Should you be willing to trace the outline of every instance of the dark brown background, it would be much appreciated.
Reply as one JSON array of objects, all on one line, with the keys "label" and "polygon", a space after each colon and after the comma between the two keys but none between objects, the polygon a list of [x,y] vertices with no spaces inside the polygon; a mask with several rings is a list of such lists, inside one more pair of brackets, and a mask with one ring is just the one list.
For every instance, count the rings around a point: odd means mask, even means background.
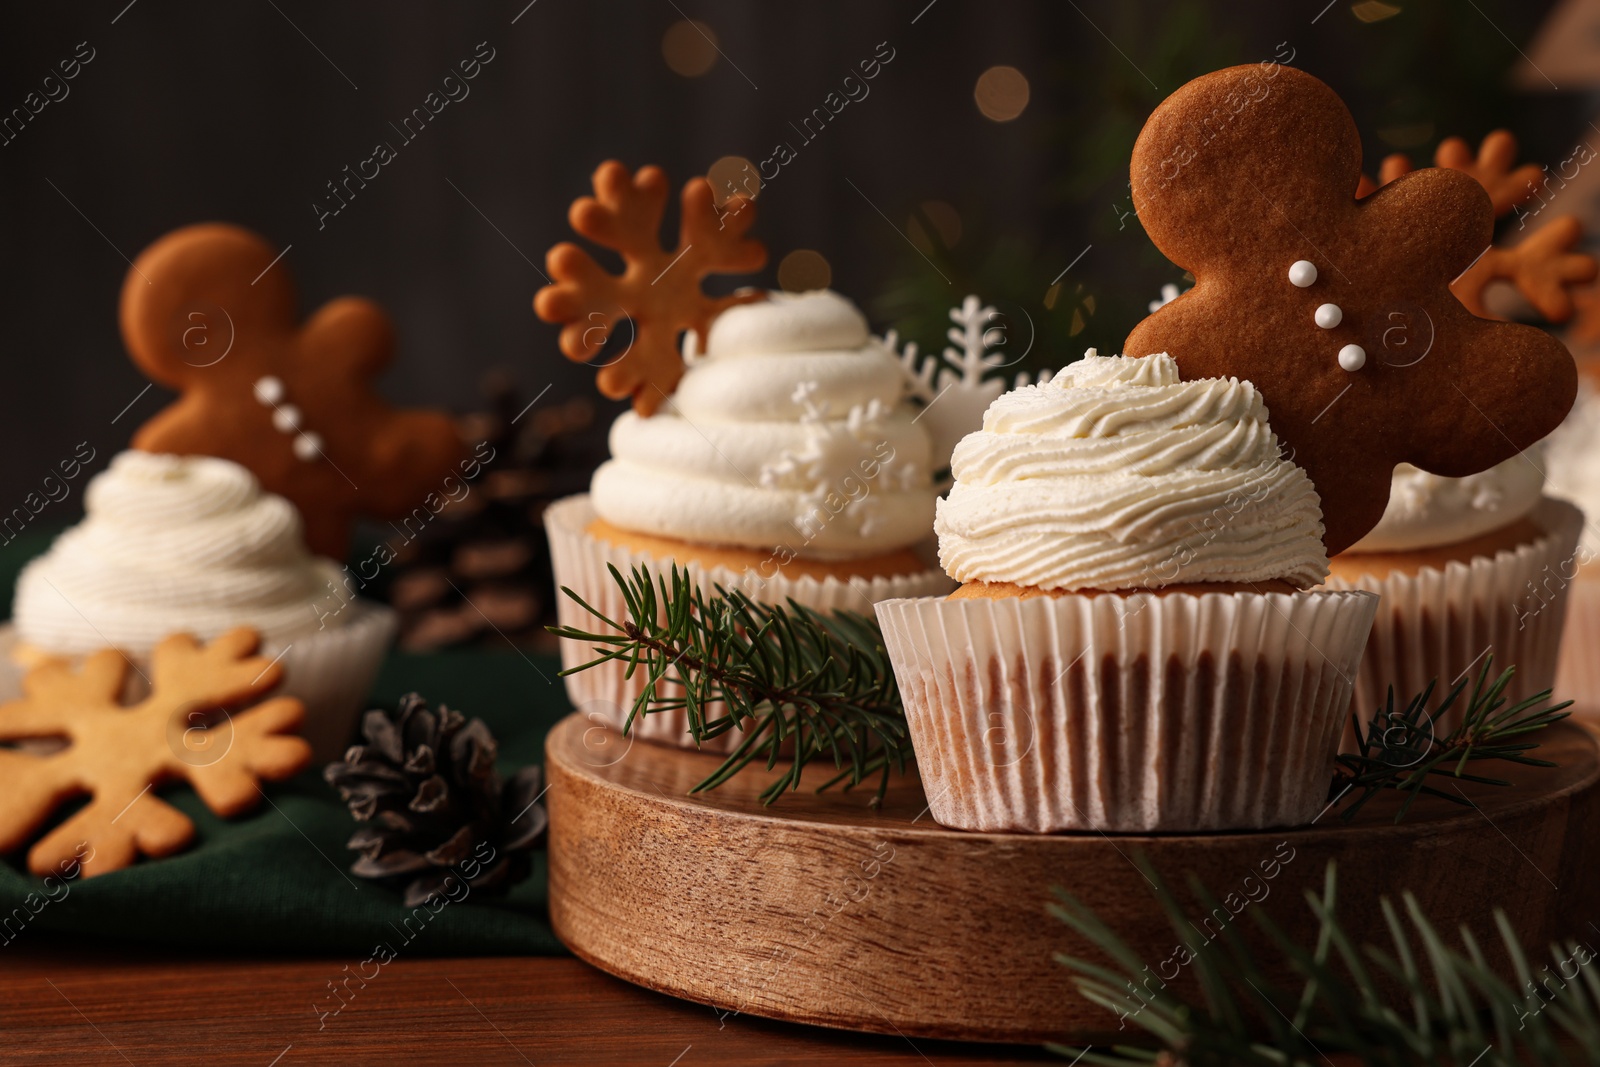
[{"label": "dark brown background", "polygon": [[[223,4],[98,0],[90,4],[15,6],[0,25],[0,113],[7,113],[83,40],[97,52],[61,102],[49,104],[0,155],[0,306],[6,373],[0,396],[0,511],[8,513],[54,464],[87,439],[103,465],[163,399],[154,389],[112,424],[145,384],[123,356],[114,313],[126,261],[165,230],[213,217],[250,225],[284,246],[307,305],[349,291],[377,297],[395,315],[401,344],[384,390],[397,401],[470,407],[486,368],[510,367],[530,397],[551,382],[550,401],[590,388],[590,373],[555,356],[553,331],[529,310],[545,248],[567,235],[563,213],[602,158],[665,164],[676,183],[732,152],[757,160],[882,40],[896,50],[865,101],[852,105],[790,164],[762,202],[758,232],[778,258],[798,246],[820,250],[834,266],[834,287],[858,300],[882,328],[885,289],[904,282],[933,314],[971,278],[943,286],[901,238],[911,205],[935,197],[960,210],[977,286],[989,272],[1036,310],[1054,274],[1092,243],[1070,277],[1099,291],[1101,313],[1079,341],[1115,346],[1162,282],[1177,280],[1132,221],[1119,231],[1116,203],[1125,202],[1126,154],[1143,116],[1184,78],[1221,65],[1267,59],[1287,40],[1301,65],[1347,95],[1376,155],[1409,136],[1426,156],[1440,136],[1514,124],[1536,159],[1568,147],[1586,112],[1576,96],[1544,97],[1531,107],[1508,95],[1503,76],[1549,5],[1543,2],[1402,0],[1400,15],[1367,25],[1345,0],[1198,2],[905,2],[736,3],[731,0],[545,0],[474,4],[252,0]],[[345,164],[353,164],[482,40],[495,49],[496,59],[349,207],[319,231],[311,203]],[[712,25],[727,59],[693,80],[673,73],[662,59],[663,33],[687,15]],[[1002,62],[1029,76],[1033,101],[1019,120],[999,125],[980,116],[972,97],[977,75]],[[1033,258],[1021,267],[993,249],[1002,236],[1024,242]],[[42,520],[68,522],[78,510],[78,492]],[[1078,346],[1034,357],[1057,365],[1082,351]]]}]

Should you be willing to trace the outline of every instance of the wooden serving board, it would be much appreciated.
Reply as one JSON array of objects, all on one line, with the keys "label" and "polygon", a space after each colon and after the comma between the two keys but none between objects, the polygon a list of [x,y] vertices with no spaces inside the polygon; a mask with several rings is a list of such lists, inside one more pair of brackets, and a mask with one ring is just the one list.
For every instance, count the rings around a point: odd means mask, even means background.
[{"label": "wooden serving board", "polygon": [[1590,937],[1593,906],[1600,898],[1600,761],[1594,733],[1563,723],[1548,729],[1539,755],[1559,762],[1559,769],[1496,768],[1514,787],[1463,787],[1479,810],[1424,798],[1398,827],[1391,798],[1378,797],[1349,825],[1333,810],[1308,829],[1201,835],[998,835],[945,830],[932,822],[916,778],[895,779],[881,808],[869,807],[870,791],[790,794],[770,808],[757,800],[766,775],[749,770],[708,795],[688,792],[717,765],[717,757],[630,740],[573,714],[547,738],[550,912],[556,933],[579,957],[632,983],[729,1011],[832,1027],[916,1036],[1014,1042],[1115,1036],[1118,1018],[1081,998],[1051,953],[1087,947],[1045,909],[1057,884],[1086,902],[1156,969],[1180,944],[1131,858],[1141,851],[1175,889],[1192,873],[1239,911],[1207,922],[1195,907],[1194,950],[1228,924],[1252,940],[1260,937],[1247,911],[1260,908],[1299,942],[1310,945],[1316,928],[1303,893],[1321,889],[1327,860],[1338,861],[1340,918],[1359,938],[1387,941],[1377,900],[1411,890],[1442,932],[1466,922],[1484,941],[1496,943],[1491,909],[1501,907],[1530,951],[1557,939]]}]

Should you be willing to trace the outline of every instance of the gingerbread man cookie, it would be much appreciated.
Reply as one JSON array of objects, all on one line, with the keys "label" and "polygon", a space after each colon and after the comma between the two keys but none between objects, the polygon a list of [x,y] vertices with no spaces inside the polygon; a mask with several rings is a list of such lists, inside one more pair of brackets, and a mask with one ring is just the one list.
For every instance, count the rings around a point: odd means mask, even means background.
[{"label": "gingerbread man cookie", "polygon": [[692,328],[703,339],[713,318],[728,306],[765,298],[759,291],[713,299],[700,290],[701,279],[710,274],[760,270],[766,260],[765,246],[744,236],[756,219],[753,201],[736,195],[718,210],[706,178],[691,179],[682,191],[679,243],[674,250],[660,247],[660,230],[668,192],[667,176],[659,167],[647,166],[633,174],[620,162],[607,161],[593,175],[594,197],[582,197],[571,206],[568,219],[575,232],[622,255],[624,273],[612,275],[574,243],[557,244],[546,255],[551,284],[537,292],[533,304],[537,315],[546,322],[565,324],[559,342],[562,353],[574,362],[592,359],[606,345],[615,323],[626,316],[635,330],[627,349],[598,369],[597,382],[602,394],[613,399],[630,398],[640,415],[651,416],[674,390],[685,369],[679,351],[679,334]]},{"label": "gingerbread man cookie", "polygon": [[308,545],[317,553],[341,560],[348,553],[351,522],[359,515],[395,519],[413,510],[452,473],[466,450],[451,418],[437,411],[392,409],[373,389],[373,380],[393,356],[394,332],[385,312],[368,299],[343,296],[324,305],[302,324],[298,319],[292,280],[276,249],[256,234],[231,224],[211,223],[186,227],[164,236],[142,252],[127,276],[121,297],[121,329],[132,359],[152,380],[181,392],[179,399],[144,425],[134,436],[133,446],[143,451],[220,456],[248,467],[268,490],[290,499],[302,513]]},{"label": "gingerbread man cookie", "polygon": [[1493,211],[1489,196],[1473,176],[1438,167],[1403,174],[1360,201],[1361,151],[1356,124],[1340,99],[1320,80],[1293,68],[1269,65],[1228,68],[1189,82],[1155,109],[1135,144],[1131,170],[1133,199],[1141,221],[1160,251],[1195,275],[1196,286],[1137,325],[1123,347],[1128,356],[1170,352],[1186,378],[1233,376],[1253,382],[1265,397],[1274,431],[1309,475],[1322,499],[1327,551],[1337,554],[1373,527],[1384,511],[1394,466],[1404,461],[1443,476],[1466,476],[1507,459],[1554,430],[1574,402],[1577,370],[1562,344],[1537,328],[1476,318],[1451,293],[1449,284],[1491,245]]}]

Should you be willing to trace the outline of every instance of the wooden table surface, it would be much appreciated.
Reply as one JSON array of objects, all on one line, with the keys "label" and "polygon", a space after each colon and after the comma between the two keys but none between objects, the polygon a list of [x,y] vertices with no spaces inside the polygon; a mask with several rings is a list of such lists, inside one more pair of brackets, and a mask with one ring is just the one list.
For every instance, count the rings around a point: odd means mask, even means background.
[{"label": "wooden table surface", "polygon": [[338,1014],[319,1015],[337,1004],[328,983],[344,981],[349,960],[237,959],[124,951],[41,937],[0,947],[0,1064],[136,1065],[288,1067],[315,1064],[627,1065],[631,1067],[695,1067],[707,1064],[780,1065],[1002,1064],[1064,1062],[1039,1049],[972,1045],[851,1034],[741,1017],[721,1018],[714,1009],[643,991],[570,958],[396,959],[362,987],[355,979]]}]

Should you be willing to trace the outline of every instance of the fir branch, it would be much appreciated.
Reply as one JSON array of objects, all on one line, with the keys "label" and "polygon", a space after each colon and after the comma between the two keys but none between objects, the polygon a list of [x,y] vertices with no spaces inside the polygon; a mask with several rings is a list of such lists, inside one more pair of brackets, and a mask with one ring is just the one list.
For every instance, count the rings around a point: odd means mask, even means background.
[{"label": "fir branch", "polygon": [[645,683],[628,716],[625,731],[642,715],[683,709],[693,739],[699,744],[741,727],[743,739],[716,770],[693,791],[713,789],[759,759],[772,771],[792,746],[792,760],[760,797],[769,805],[785,792],[799,789],[805,767],[815,759],[829,760],[838,773],[818,787],[818,792],[844,781],[849,789],[875,775],[881,777],[874,803],[882,800],[891,770],[905,771],[915,759],[892,667],[876,621],[847,611],[824,615],[792,601],[786,606],[757,603],[741,592],[717,587],[714,597],[705,595],[684,571],[674,566],[669,575],[653,576],[641,567],[625,578],[614,566],[610,569],[628,607],[628,618],[613,621],[563,586],[563,591],[607,627],[598,633],[571,627],[551,627],[558,637],[590,643],[599,654],[594,660],[562,672],[563,676],[607,662],[624,660],[629,677],[642,672]]},{"label": "fir branch", "polygon": [[[1600,967],[1593,946],[1572,940],[1551,947],[1551,961],[1536,974],[1502,910],[1494,910],[1497,931],[1512,974],[1497,972],[1469,930],[1462,928],[1460,948],[1449,945],[1409,892],[1402,894],[1399,908],[1387,896],[1380,901],[1390,943],[1358,945],[1338,920],[1336,866],[1329,861],[1321,894],[1307,890],[1304,898],[1319,922],[1315,946],[1298,945],[1260,909],[1250,910],[1272,955],[1271,966],[1230,923],[1218,940],[1189,953],[1183,965],[1192,968],[1205,1003],[1192,1003],[1176,995],[1165,980],[1151,986],[1153,969],[1091,909],[1059,887],[1048,910],[1096,949],[1110,965],[1059,952],[1054,958],[1072,971],[1080,995],[1146,1031],[1152,1046],[1121,1045],[1097,1048],[1050,1047],[1075,1062],[1122,1067],[1135,1064],[1321,1067],[1341,1053],[1373,1065],[1600,1065]],[[1142,854],[1136,862],[1184,946],[1197,927]],[[1193,878],[1190,886],[1203,908],[1215,899]],[[1287,987],[1266,977],[1269,970],[1295,976]],[[1397,1003],[1385,990],[1399,989]]]},{"label": "fir branch", "polygon": [[1437,722],[1456,704],[1469,684],[1464,676],[1431,713],[1426,710],[1437,683],[1431,683],[1397,713],[1392,686],[1385,707],[1377,710],[1365,732],[1352,713],[1359,750],[1340,754],[1329,794],[1330,803],[1353,791],[1359,794],[1340,814],[1350,822],[1369,799],[1388,788],[1406,794],[1394,817],[1399,824],[1419,796],[1429,795],[1467,806],[1474,806],[1462,793],[1429,785],[1435,775],[1455,780],[1506,786],[1508,781],[1466,773],[1465,766],[1476,761],[1495,760],[1537,767],[1554,767],[1553,763],[1527,755],[1539,745],[1526,737],[1567,716],[1571,701],[1546,707],[1552,691],[1546,690],[1504,708],[1504,693],[1516,670],[1511,666],[1490,683],[1493,654],[1485,658],[1458,726],[1442,739],[1436,736]]},{"label": "fir branch", "polygon": [[[593,660],[562,672],[563,676],[616,660],[624,660],[629,677],[641,671],[647,683],[627,715],[626,730],[643,714],[682,709],[697,744],[743,726],[741,744],[694,791],[713,789],[758,760],[774,770],[791,744],[794,760],[760,796],[769,805],[786,791],[798,790],[805,765],[818,757],[831,760],[838,773],[818,787],[818,792],[845,781],[852,788],[874,775],[880,776],[875,802],[883,797],[891,770],[905,771],[915,761],[895,676],[876,619],[850,612],[820,613],[792,601],[787,606],[759,604],[740,591],[718,588],[708,597],[675,565],[670,574],[653,577],[646,568],[635,568],[629,578],[610,568],[628,609],[626,619],[613,621],[565,586],[562,590],[606,627],[596,633],[562,625],[549,630],[558,637],[593,644],[598,654]],[[1528,754],[1540,744],[1527,736],[1567,716],[1570,701],[1546,707],[1549,690],[1506,707],[1504,695],[1515,667],[1489,681],[1493,657],[1488,656],[1468,699],[1461,724],[1442,740],[1435,737],[1436,722],[1467,692],[1465,679],[1453,687],[1433,712],[1426,710],[1437,683],[1432,683],[1396,712],[1393,692],[1365,730],[1356,722],[1359,752],[1339,754],[1328,794],[1330,803],[1357,794],[1341,813],[1347,822],[1377,793],[1388,788],[1406,794],[1394,818],[1399,823],[1424,794],[1472,807],[1464,795],[1429,784],[1437,778],[1506,786],[1506,781],[1465,772],[1469,762],[1496,760],[1537,767],[1555,766]],[[724,712],[708,717],[708,709],[720,702]]]}]

